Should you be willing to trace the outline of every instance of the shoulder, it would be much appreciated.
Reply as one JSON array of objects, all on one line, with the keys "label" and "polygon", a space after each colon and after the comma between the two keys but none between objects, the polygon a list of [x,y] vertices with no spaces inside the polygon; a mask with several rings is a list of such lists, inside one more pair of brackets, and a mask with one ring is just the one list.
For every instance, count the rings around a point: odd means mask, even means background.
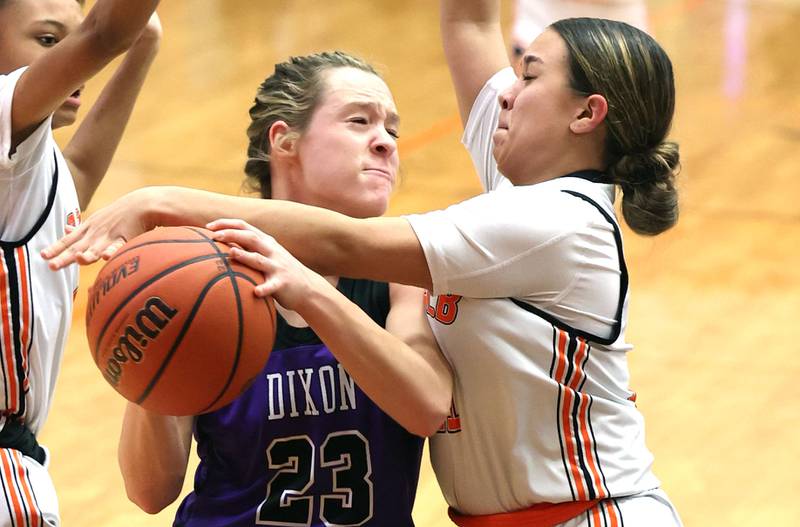
[{"label": "shoulder", "polygon": [[[24,67],[5,75],[0,75],[0,169],[10,170],[24,160],[29,159],[38,160],[39,155],[44,152],[43,147],[52,140],[51,117],[46,119],[23,141],[12,152],[12,118],[11,114],[13,101],[17,83],[28,67]],[[17,172],[25,171],[29,166],[17,167]]]}]

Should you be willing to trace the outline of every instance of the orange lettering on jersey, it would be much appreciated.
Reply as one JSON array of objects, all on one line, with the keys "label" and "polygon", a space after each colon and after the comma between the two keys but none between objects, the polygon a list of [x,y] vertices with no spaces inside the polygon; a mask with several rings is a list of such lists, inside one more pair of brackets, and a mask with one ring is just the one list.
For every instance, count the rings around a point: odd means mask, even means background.
[{"label": "orange lettering on jersey", "polygon": [[437,432],[438,433],[457,433],[461,431],[461,421],[454,401],[452,401],[451,404],[450,414],[442,424]]},{"label": "orange lettering on jersey", "polygon": [[79,209],[75,209],[68,214],[66,218],[66,222],[68,226],[77,227],[81,222],[81,217]]},{"label": "orange lettering on jersey", "polygon": [[426,309],[426,313],[440,323],[450,325],[455,321],[458,311],[458,303],[462,297],[458,295],[440,295],[436,298],[436,302],[435,306],[431,304],[431,298],[430,294],[427,290],[424,294]]}]

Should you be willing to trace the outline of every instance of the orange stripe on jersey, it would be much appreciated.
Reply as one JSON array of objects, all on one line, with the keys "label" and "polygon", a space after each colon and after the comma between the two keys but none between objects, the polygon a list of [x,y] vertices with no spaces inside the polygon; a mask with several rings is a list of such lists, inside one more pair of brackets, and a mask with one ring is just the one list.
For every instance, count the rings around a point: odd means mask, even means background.
[{"label": "orange stripe on jersey", "polygon": [[558,330],[558,340],[556,350],[557,358],[556,356],[557,365],[554,378],[557,382],[564,383],[563,376],[567,367],[566,349],[567,339],[567,333],[561,330]]},{"label": "orange stripe on jersey", "polygon": [[601,510],[602,504],[601,504],[591,509],[591,525],[597,527],[601,526]]},{"label": "orange stripe on jersey", "polygon": [[590,397],[584,394],[580,394],[581,400],[581,406],[579,409],[579,418],[581,422],[580,432],[582,436],[582,442],[584,457],[592,478],[596,492],[595,498],[605,498],[606,495],[602,488],[600,475],[597,463],[594,456],[593,441],[589,434],[589,429],[588,410]]},{"label": "orange stripe on jersey", "polygon": [[0,460],[2,463],[2,477],[8,502],[10,516],[13,516],[16,525],[22,526],[26,524],[24,510],[23,512],[21,498],[15,483],[12,468],[14,462],[10,455],[11,449],[0,449]]},{"label": "orange stripe on jersey", "polygon": [[621,519],[618,514],[616,507],[614,505],[614,499],[610,500],[603,501],[609,520],[609,527],[621,527]]},{"label": "orange stripe on jersey", "polygon": [[12,454],[16,461],[18,481],[23,495],[23,501],[29,515],[30,523],[30,527],[41,527],[41,514],[36,503],[28,472],[23,463],[22,455],[19,451],[11,450]]},{"label": "orange stripe on jersey", "polygon": [[568,388],[564,388],[563,394],[562,415],[562,430],[565,440],[567,452],[567,459],[572,478],[575,482],[577,488],[579,501],[585,501],[587,498],[587,493],[581,473],[577,463],[577,449],[579,446],[573,431],[571,415],[571,410],[574,404],[574,392]]},{"label": "orange stripe on jersey", "polygon": [[13,332],[9,302],[9,294],[8,290],[9,284],[8,275],[5,266],[5,258],[0,264],[0,307],[2,326],[2,345],[4,353],[1,359],[6,372],[5,376],[7,393],[7,398],[4,410],[8,410],[12,413],[16,411],[18,398],[17,393],[17,377],[16,373],[14,349],[12,340]]},{"label": "orange stripe on jersey", "polygon": [[20,315],[21,328],[20,333],[20,351],[22,358],[22,367],[24,374],[22,386],[23,393],[27,392],[29,386],[28,371],[28,355],[30,335],[29,336],[30,320],[30,306],[28,270],[25,247],[16,248],[18,265],[18,273],[20,285],[21,312]]},{"label": "orange stripe on jersey", "polygon": [[[574,481],[577,492],[576,498],[581,500],[605,498],[608,494],[602,490],[602,478],[599,468],[599,462],[595,455],[593,437],[590,426],[589,412],[591,397],[578,391],[586,376],[583,367],[588,357],[589,345],[585,339],[571,336],[565,332],[559,330],[558,346],[556,352],[567,364],[568,378],[563,379],[563,390],[561,414],[561,426],[566,448],[565,468],[570,479]],[[574,346],[578,346],[570,359],[568,350]],[[569,343],[563,336],[569,337]]]}]

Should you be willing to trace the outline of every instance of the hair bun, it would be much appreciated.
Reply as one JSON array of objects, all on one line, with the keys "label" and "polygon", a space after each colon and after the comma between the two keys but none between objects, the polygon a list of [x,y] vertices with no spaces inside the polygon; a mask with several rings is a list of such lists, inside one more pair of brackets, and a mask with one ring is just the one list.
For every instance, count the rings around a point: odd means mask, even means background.
[{"label": "hair bun", "polygon": [[673,226],[678,220],[678,195],[675,183],[675,178],[679,169],[679,153],[678,144],[671,142],[663,142],[644,152],[624,155],[608,169],[608,174],[613,183],[620,185],[623,192],[622,211],[628,225],[637,233],[647,235],[656,235]]}]

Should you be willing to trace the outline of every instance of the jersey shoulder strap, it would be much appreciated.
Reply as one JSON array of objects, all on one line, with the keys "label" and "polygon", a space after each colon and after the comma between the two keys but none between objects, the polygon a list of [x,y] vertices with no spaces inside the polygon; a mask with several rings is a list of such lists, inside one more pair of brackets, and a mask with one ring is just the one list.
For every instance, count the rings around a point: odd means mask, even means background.
[{"label": "jersey shoulder strap", "polygon": [[629,281],[627,268],[624,257],[621,232],[617,222],[604,208],[591,198],[584,194],[570,190],[561,190],[563,192],[581,199],[594,206],[612,227],[620,266],[620,287],[615,319],[611,334],[607,337],[592,334],[570,326],[564,323],[554,316],[544,311],[518,299],[513,298],[509,299],[518,306],[527,311],[537,315],[557,327],[586,340],[604,345],[609,345],[616,341],[621,331],[623,309]]}]

